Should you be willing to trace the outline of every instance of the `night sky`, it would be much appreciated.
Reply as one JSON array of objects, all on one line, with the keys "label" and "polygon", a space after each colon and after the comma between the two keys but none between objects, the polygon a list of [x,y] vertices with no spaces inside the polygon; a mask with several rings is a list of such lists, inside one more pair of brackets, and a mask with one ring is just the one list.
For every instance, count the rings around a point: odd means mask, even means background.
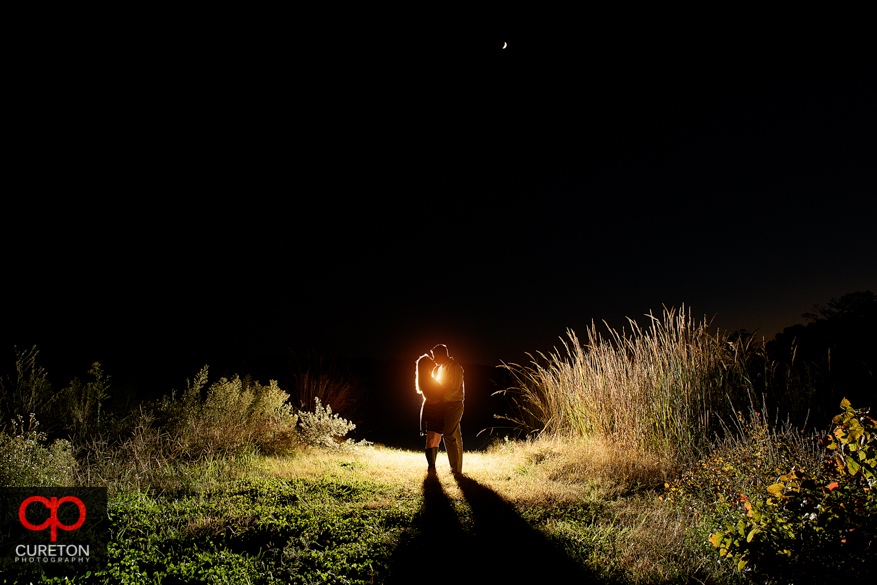
[{"label": "night sky", "polygon": [[412,34],[300,37],[278,27],[217,29],[189,24],[55,36],[36,26],[11,75],[15,107],[9,108],[2,240],[4,261],[3,364],[12,367],[12,346],[41,348],[41,361],[60,386],[98,360],[117,377],[168,377],[163,391],[179,387],[205,363],[244,368],[259,356],[308,355],[411,360],[441,341],[461,363],[490,365],[526,360],[525,352],[550,351],[570,327],[582,335],[593,319],[617,328],[663,306],[686,307],[725,330],[754,329],[769,339],[818,303],[877,286],[877,239],[874,235],[877,91],[873,37],[809,29],[661,31],[590,24],[578,37],[560,41],[521,34],[423,43]]}]

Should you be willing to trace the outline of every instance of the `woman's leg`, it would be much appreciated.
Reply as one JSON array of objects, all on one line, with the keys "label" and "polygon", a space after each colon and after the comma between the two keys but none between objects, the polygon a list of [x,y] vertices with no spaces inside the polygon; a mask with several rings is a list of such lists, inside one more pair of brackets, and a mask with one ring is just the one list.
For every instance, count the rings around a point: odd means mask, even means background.
[{"label": "woman's leg", "polygon": [[431,431],[427,431],[426,448],[434,448],[438,447],[441,441],[442,437],[441,433]]},{"label": "woman's leg", "polygon": [[443,436],[437,432],[427,431],[427,437],[425,453],[428,464],[428,471],[433,472],[436,470],[436,458],[438,450],[438,446]]}]

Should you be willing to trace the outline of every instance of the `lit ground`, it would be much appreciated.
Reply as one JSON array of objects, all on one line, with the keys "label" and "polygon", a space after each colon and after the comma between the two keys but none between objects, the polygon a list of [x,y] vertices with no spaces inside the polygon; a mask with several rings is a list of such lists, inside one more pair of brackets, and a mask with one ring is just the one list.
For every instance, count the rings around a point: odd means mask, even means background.
[{"label": "lit ground", "polygon": [[[587,443],[564,443],[556,440],[530,443],[507,443],[483,452],[466,452],[464,456],[464,474],[512,501],[533,500],[561,501],[603,497],[629,483],[661,483],[665,471],[661,463],[594,441]],[[379,446],[344,451],[314,451],[304,455],[268,459],[264,463],[266,471],[273,475],[288,477],[306,477],[349,474],[358,477],[393,483],[416,492],[421,491],[426,469],[424,453]],[[446,453],[440,452],[437,460],[438,476],[448,496],[455,499],[462,499],[462,495],[448,468]]]}]

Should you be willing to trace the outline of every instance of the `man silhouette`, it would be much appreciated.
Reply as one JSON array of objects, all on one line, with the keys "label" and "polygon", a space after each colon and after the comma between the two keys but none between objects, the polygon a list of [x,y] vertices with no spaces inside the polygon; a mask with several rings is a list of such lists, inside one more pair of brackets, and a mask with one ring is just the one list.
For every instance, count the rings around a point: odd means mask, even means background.
[{"label": "man silhouette", "polygon": [[444,422],[442,430],[442,436],[452,472],[458,474],[462,474],[463,454],[463,446],[460,422],[463,414],[465,394],[463,368],[449,355],[447,347],[443,344],[438,344],[431,350],[436,366],[433,372],[433,376],[439,383],[443,390],[444,412]]}]

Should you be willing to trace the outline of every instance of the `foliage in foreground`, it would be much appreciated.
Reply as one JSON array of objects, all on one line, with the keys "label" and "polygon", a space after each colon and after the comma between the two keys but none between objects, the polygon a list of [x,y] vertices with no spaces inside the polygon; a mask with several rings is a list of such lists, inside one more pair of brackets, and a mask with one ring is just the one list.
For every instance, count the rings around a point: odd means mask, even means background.
[{"label": "foliage in foreground", "polygon": [[872,491],[877,480],[877,422],[868,415],[869,409],[855,409],[846,399],[840,404],[844,412],[833,419],[835,427],[824,440],[828,452],[821,469],[816,473],[794,465],[764,490],[741,494],[746,515],[711,535],[710,542],[739,569],[769,582],[785,582],[805,579],[814,580],[838,576],[863,577],[866,570],[877,558],[874,542],[877,535],[877,502]]},{"label": "foliage in foreground", "polygon": [[775,483],[777,477],[792,467],[812,473],[817,473],[823,452],[813,436],[806,436],[787,422],[771,421],[765,405],[758,409],[751,402],[748,412],[735,411],[735,425],[724,432],[721,438],[715,440],[699,459],[681,466],[675,478],[666,483],[662,498],[674,507],[687,509],[695,513],[702,542],[717,527],[736,520],[744,507],[746,500],[742,495],[758,492]]},{"label": "foliage in foreground", "polygon": [[198,463],[193,471],[199,482],[177,491],[136,490],[115,493],[109,509],[115,524],[110,565],[105,571],[70,582],[168,583],[173,582],[247,583],[385,583],[404,556],[434,539],[435,531],[421,532],[438,519],[443,534],[453,527],[468,546],[466,553],[477,559],[485,551],[520,551],[510,558],[492,552],[480,560],[521,564],[530,572],[534,566],[550,580],[554,566],[537,567],[542,559],[527,554],[520,546],[525,523],[533,529],[529,535],[594,576],[594,582],[639,584],[669,582],[727,582],[708,572],[715,567],[699,567],[687,546],[687,517],[672,512],[654,497],[653,486],[662,471],[658,462],[639,459],[627,449],[600,445],[508,442],[491,452],[469,454],[470,471],[484,497],[480,502],[458,492],[456,479],[441,473],[441,492],[426,493],[422,454],[379,448],[353,450],[315,449],[305,454],[263,458],[245,471]]},{"label": "foliage in foreground", "polygon": [[[400,535],[416,511],[417,502],[394,487],[349,476],[327,478],[291,479],[252,477],[229,480],[219,488],[182,494],[165,495],[138,491],[121,494],[111,503],[109,513],[117,529],[108,551],[110,559],[107,569],[69,579],[49,568],[26,567],[20,578],[41,576],[44,583],[139,583],[184,582],[286,584],[327,583],[370,583],[383,572]],[[365,505],[377,498],[393,503],[382,506]]]}]

